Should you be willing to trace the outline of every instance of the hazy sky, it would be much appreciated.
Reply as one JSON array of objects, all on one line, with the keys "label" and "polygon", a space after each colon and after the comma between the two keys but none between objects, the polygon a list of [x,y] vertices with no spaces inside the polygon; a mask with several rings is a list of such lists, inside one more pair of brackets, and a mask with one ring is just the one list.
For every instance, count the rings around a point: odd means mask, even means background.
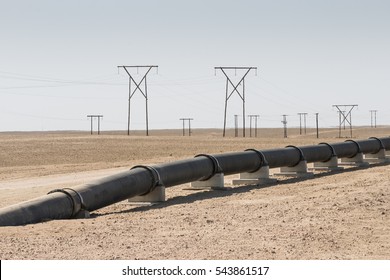
[{"label": "hazy sky", "polygon": [[[359,104],[353,112],[353,123],[360,125],[370,125],[370,110],[377,110],[377,125],[390,124],[390,78],[390,1],[369,0],[365,1],[351,0],[272,1],[250,0],[232,1],[222,0],[194,1],[172,0],[159,1],[143,0],[133,1],[93,0],[41,1],[0,0],[0,131],[21,130],[89,130],[88,114],[104,114],[101,130],[127,129],[128,87],[128,75],[122,70],[118,71],[117,65],[159,65],[158,72],[152,70],[147,78],[149,101],[149,129],[170,128],[181,128],[180,117],[194,117],[193,126],[222,128],[226,79],[220,71],[214,72],[214,66],[257,66],[259,71],[249,73],[245,81],[246,95],[246,114],[260,114],[259,127],[282,127],[282,115],[287,114],[288,126],[299,126],[298,113],[306,111],[308,126],[315,126],[314,113],[319,112],[321,126],[338,126],[338,115],[332,104]],[[138,91],[132,99],[131,128],[145,129],[145,99]],[[235,93],[228,103],[228,126],[234,127],[234,114],[242,115],[242,102]],[[241,78],[242,72],[228,72],[235,81]],[[142,79],[142,72],[132,71],[136,80]]]}]

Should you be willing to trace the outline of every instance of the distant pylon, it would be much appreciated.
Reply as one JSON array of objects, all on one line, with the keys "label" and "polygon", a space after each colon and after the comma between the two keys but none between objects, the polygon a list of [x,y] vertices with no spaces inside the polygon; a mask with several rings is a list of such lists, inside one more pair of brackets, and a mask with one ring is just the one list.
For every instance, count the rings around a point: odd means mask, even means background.
[{"label": "distant pylon", "polygon": [[252,137],[252,118],[256,119],[255,120],[254,124],[255,123],[254,133],[255,131],[255,137],[257,137],[257,120],[259,117],[259,115],[248,115],[248,116],[250,120],[250,137]]},{"label": "distant pylon", "polygon": [[[154,68],[158,68],[158,66],[152,65],[150,66],[118,66],[118,70],[119,68],[123,68],[125,70],[129,77],[129,88],[128,109],[128,122],[127,133],[129,136],[130,132],[130,109],[131,99],[137,90],[139,90],[144,97],[145,98],[146,110],[146,133],[147,137],[149,135],[148,114],[148,101],[147,86],[146,77],[153,67]],[[137,73],[139,70],[139,68],[147,68],[146,72],[143,76],[141,80],[137,83],[134,79],[132,75],[129,70],[131,68],[137,68]],[[134,83],[135,87],[134,91],[131,90],[131,84]],[[143,82],[144,84],[144,89],[142,90],[140,86]]]},{"label": "distant pylon", "polygon": [[287,115],[283,115],[283,121],[282,121],[284,129],[284,138],[287,138]]},{"label": "distant pylon", "polygon": [[[215,67],[215,70],[220,69],[227,79],[226,84],[225,110],[224,111],[224,120],[223,137],[225,137],[226,131],[226,123],[227,105],[228,101],[234,92],[238,94],[242,101],[243,105],[243,137],[245,137],[245,82],[245,78],[249,72],[253,69],[257,71],[257,67]],[[230,78],[225,70],[234,70],[236,75],[238,69],[239,70],[246,70],[246,71],[242,77],[236,85],[234,84]],[[229,83],[233,88],[233,90],[232,90],[229,95]],[[241,84],[242,88],[242,92],[239,91],[238,88]]]},{"label": "distant pylon", "polygon": [[96,118],[98,119],[98,136],[100,133],[100,118],[103,118],[103,115],[87,115],[87,118],[90,118],[91,122],[91,136],[93,133],[93,119]]},{"label": "distant pylon", "polygon": [[[339,113],[339,138],[341,138],[341,128],[344,124],[344,128],[345,130],[345,125],[346,121],[349,125],[350,127],[350,136],[352,139],[352,115],[351,113],[354,108],[358,106],[359,105],[333,105],[333,107],[336,107]],[[340,109],[342,108],[339,107],[344,107],[345,109],[344,111]],[[349,109],[347,112],[347,108]],[[349,116],[349,120],[348,118]]]},{"label": "distant pylon", "polygon": [[234,115],[234,119],[235,129],[235,137],[238,137],[238,115]]},{"label": "distant pylon", "polygon": [[371,116],[371,128],[376,128],[377,126],[376,118],[377,112],[379,110],[370,110]]},{"label": "distant pylon", "polygon": [[194,119],[192,118],[180,118],[180,121],[181,119],[183,124],[182,135],[185,136],[185,121],[188,121],[188,134],[190,137],[192,133],[191,128],[191,121]]},{"label": "distant pylon", "polygon": [[298,113],[300,120],[300,135],[302,135],[302,115],[304,118],[304,133],[306,136],[306,119],[307,113]]}]

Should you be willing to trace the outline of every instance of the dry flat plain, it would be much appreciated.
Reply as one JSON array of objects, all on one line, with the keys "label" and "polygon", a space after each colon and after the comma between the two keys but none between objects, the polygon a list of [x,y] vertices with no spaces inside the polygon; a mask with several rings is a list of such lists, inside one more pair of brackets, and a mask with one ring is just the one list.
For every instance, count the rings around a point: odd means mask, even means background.
[{"label": "dry flat plain", "polygon": [[[166,192],[167,202],[152,206],[137,206],[124,201],[93,212],[88,219],[59,220],[30,225],[10,227],[0,227],[0,259],[390,259],[390,165],[381,164],[359,169],[354,168],[334,173],[318,173],[311,180],[278,178],[279,183],[265,187],[251,186],[231,186],[231,180],[238,176],[228,176],[225,183],[232,188],[226,191],[188,191],[189,184],[168,188]],[[189,158],[200,153],[216,154],[253,148],[260,149],[281,148],[287,145],[305,146],[323,142],[341,142],[336,129],[320,130],[320,139],[315,138],[315,132],[309,130],[307,135],[300,135],[298,130],[289,130],[289,138],[283,139],[283,132],[279,129],[260,129],[257,138],[221,137],[221,131],[205,130],[194,130],[192,137],[182,137],[180,131],[152,131],[149,137],[119,133],[91,135],[85,132],[40,132],[0,133],[0,208],[44,195],[52,189],[76,186],[129,168],[138,164],[154,164]],[[382,137],[390,135],[390,127],[374,128],[355,128],[354,139],[366,139],[371,136]]]}]

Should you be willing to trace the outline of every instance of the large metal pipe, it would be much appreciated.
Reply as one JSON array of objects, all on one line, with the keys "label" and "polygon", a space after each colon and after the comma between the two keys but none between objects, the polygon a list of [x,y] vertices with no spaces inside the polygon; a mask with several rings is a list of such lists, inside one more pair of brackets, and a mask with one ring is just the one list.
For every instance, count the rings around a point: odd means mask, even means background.
[{"label": "large metal pipe", "polygon": [[371,138],[367,140],[354,141],[350,140],[340,143],[324,144],[299,147],[289,146],[285,148],[265,150],[263,151],[249,150],[242,152],[228,153],[213,155],[199,155],[194,158],[156,165],[151,167],[139,166],[124,172],[104,178],[95,182],[81,186],[54,191],[43,197],[0,209],[0,226],[10,226],[41,222],[46,220],[57,219],[66,219],[74,217],[83,210],[93,211],[138,195],[146,194],[159,184],[168,187],[209,178],[217,172],[222,172],[227,175],[245,172],[252,172],[267,164],[272,168],[294,166],[304,159],[308,163],[312,162],[327,161],[335,154],[338,158],[352,157],[359,153],[375,153],[382,149],[390,150],[390,137],[386,138]]}]

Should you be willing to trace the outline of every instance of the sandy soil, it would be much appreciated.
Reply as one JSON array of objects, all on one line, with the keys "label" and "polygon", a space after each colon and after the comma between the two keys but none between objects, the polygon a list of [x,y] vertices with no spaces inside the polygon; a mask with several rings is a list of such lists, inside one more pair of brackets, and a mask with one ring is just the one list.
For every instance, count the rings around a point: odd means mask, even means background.
[{"label": "sandy soil", "polygon": [[[152,206],[137,206],[124,201],[93,212],[89,219],[51,221],[32,225],[12,227],[0,227],[0,259],[390,259],[390,174],[388,165],[372,165],[362,169],[350,168],[338,173],[317,173],[313,179],[291,179],[279,177],[278,184],[263,186],[232,186],[231,181],[236,175],[226,177],[227,191],[189,191],[189,184],[167,188],[167,202]],[[320,142],[340,142],[336,130],[321,131],[321,138],[316,140],[314,131],[309,131],[307,135],[301,135],[295,130],[290,131],[289,139],[283,139],[281,130],[259,130],[259,138],[222,138],[219,132],[209,130],[195,131],[192,137],[180,137],[181,131],[155,131],[148,137],[137,135],[128,136],[116,133],[96,135],[78,132],[28,133],[0,133],[0,208],[43,195],[52,189],[83,184],[141,163],[153,164],[191,157],[200,153],[220,153],[255,148],[260,149],[279,148],[290,144],[299,146],[316,144]],[[356,138],[365,139],[371,136],[389,136],[390,128],[361,128],[354,131]]]}]

